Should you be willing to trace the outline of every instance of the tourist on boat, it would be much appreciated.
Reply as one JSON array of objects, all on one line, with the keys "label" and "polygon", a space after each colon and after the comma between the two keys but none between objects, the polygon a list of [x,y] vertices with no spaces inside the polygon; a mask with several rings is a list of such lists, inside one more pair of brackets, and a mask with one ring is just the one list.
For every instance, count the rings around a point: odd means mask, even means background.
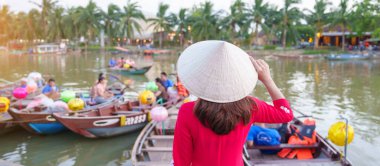
[{"label": "tourist on boat", "polygon": [[125,63],[124,57],[122,57],[118,60],[117,65],[119,68],[123,68],[123,67]]},{"label": "tourist on boat", "polygon": [[[276,129],[268,128],[266,128],[264,124],[257,124],[251,126],[247,137],[247,143],[248,147],[253,147],[254,145],[263,146],[272,146],[279,145],[281,140],[281,137],[279,133]],[[278,150],[259,150],[264,154],[275,154],[280,151]]]},{"label": "tourist on boat", "polygon": [[168,79],[167,74],[166,72],[161,72],[161,81],[162,85],[166,88],[164,89],[168,89],[169,87],[173,87],[173,85],[174,85],[172,81]]},{"label": "tourist on boat", "polygon": [[[293,120],[293,114],[289,104],[271,77],[269,66],[265,61],[253,59],[243,50],[234,45],[224,41],[203,41],[194,44],[185,49],[177,61],[178,75],[181,80],[190,93],[198,97],[198,101],[185,103],[180,108],[174,134],[173,153],[174,165],[179,166],[228,165],[243,166],[242,153],[251,124],[256,123],[285,123]],[[266,88],[272,99],[273,105],[267,103],[251,95],[258,80],[261,81]]]},{"label": "tourist on boat", "polygon": [[107,91],[107,79],[106,81],[105,77],[101,76],[102,77],[99,77],[98,81],[94,88],[94,96],[93,94],[94,102],[97,104],[105,103],[106,102],[113,97],[113,94],[111,92]]},{"label": "tourist on boat", "polygon": [[177,74],[177,82],[175,86],[177,90],[178,94],[180,97],[181,98],[183,99],[189,96],[188,90],[186,89],[180,80]]},{"label": "tourist on boat", "polygon": [[117,62],[115,57],[112,57],[109,61],[109,67],[113,68],[113,67],[117,66]]},{"label": "tourist on boat", "polygon": [[52,78],[51,77],[48,81],[48,84],[43,88],[42,93],[46,96],[52,99],[58,99],[60,95],[59,90],[56,85],[55,82],[56,81]]},{"label": "tourist on boat", "polygon": [[27,78],[22,78],[20,81],[20,87],[22,88],[26,88],[27,86],[27,80],[28,82]]},{"label": "tourist on boat", "polygon": [[164,101],[162,102],[165,102],[169,100],[169,96],[167,92],[167,91],[163,85],[161,80],[160,78],[156,78],[155,80],[156,86],[157,84],[158,89],[155,93],[155,95],[157,99],[157,100],[161,100],[160,99]]},{"label": "tourist on boat", "polygon": [[125,64],[128,64],[129,66],[129,68],[134,68],[135,66],[135,61],[129,58],[127,58],[125,62]]}]

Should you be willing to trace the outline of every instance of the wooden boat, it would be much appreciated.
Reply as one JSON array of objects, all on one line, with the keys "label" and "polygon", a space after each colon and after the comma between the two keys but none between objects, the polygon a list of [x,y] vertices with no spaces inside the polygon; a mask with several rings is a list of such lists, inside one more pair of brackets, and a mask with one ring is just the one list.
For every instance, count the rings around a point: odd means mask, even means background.
[{"label": "wooden boat", "polygon": [[[173,107],[172,109],[169,109],[169,116],[164,122],[160,122],[152,121],[147,124],[141,132],[137,138],[133,147],[131,155],[132,165],[139,166],[151,166],[170,165],[172,158],[172,148],[174,136],[174,132],[175,124],[177,119],[178,109]],[[165,126],[164,131],[162,126]]]},{"label": "wooden boat", "polygon": [[[54,134],[67,130],[68,129],[64,126],[53,117],[52,112],[46,112],[46,108],[42,107],[35,107],[31,109],[26,109],[26,105],[33,100],[20,100],[13,104],[10,109],[9,113],[18,124],[22,127],[28,131],[35,134],[39,134],[43,135]],[[98,105],[90,106],[86,107],[84,111],[102,107],[105,105],[112,105],[112,101]],[[109,89],[116,95],[120,95],[123,90],[119,89],[114,89],[113,90],[111,86]],[[79,96],[83,94],[80,92],[75,95]],[[86,101],[88,99],[80,97]],[[20,104],[18,103],[23,102]]]},{"label": "wooden boat", "polygon": [[332,54],[325,57],[328,60],[366,60],[371,58],[371,55],[367,54],[368,55],[352,54]]},{"label": "wooden boat", "polygon": [[[327,141],[319,135],[318,135],[316,144],[312,145],[296,145],[282,144],[278,146],[257,146],[252,149],[245,149],[242,155],[242,159],[245,165],[269,165],[273,166],[288,165],[336,165],[351,166],[352,164],[341,156],[340,152]],[[172,161],[172,148],[174,136],[174,129],[177,116],[175,111],[168,114],[172,115],[162,124],[154,121],[150,122],[141,132],[137,138],[132,150],[131,159],[134,166],[148,166],[169,165]],[[315,149],[316,151],[314,158],[309,160],[285,159],[280,158],[276,155],[265,155],[260,153],[259,149],[281,149],[284,148],[304,148]],[[167,126],[164,133],[161,126]],[[301,122],[295,119],[295,123],[299,123]]]},{"label": "wooden boat", "polygon": [[2,112],[4,113],[0,113],[0,135],[2,135],[16,130],[20,128],[19,125],[13,122],[13,119],[8,112]]},{"label": "wooden boat", "polygon": [[[85,112],[71,113],[54,113],[53,115],[55,119],[56,119],[69,129],[74,132],[89,138],[93,138],[110,137],[124,134],[138,130],[143,128],[149,121],[149,117],[148,110],[152,108],[150,107],[139,106],[139,102],[135,101],[128,101],[121,103],[116,103],[112,104]],[[166,104],[165,107],[171,107],[173,104]]]},{"label": "wooden boat", "polygon": [[132,69],[116,68],[110,68],[110,70],[116,73],[118,73],[122,75],[142,75],[149,71],[152,66],[151,64],[150,66],[142,67],[143,68]]}]

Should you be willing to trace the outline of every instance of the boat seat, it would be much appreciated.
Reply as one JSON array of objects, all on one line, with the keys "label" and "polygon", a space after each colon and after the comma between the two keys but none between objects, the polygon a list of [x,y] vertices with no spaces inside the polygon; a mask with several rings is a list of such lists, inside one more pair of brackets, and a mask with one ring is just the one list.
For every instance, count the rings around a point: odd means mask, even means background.
[{"label": "boat seat", "polygon": [[173,151],[172,147],[145,147],[147,148],[142,148],[141,151],[146,152],[171,152]]},{"label": "boat seat", "polygon": [[140,161],[136,163],[136,166],[169,166],[171,162],[167,161],[144,161],[146,162],[142,161],[142,162]]},{"label": "boat seat", "polygon": [[154,135],[149,137],[145,138],[148,140],[169,140],[174,139],[174,135]]},{"label": "boat seat", "polygon": [[248,147],[248,149],[252,149],[269,150],[273,150],[286,148],[293,149],[303,149],[307,148],[307,149],[311,148],[311,149],[320,147],[319,146],[319,144],[317,143],[310,145],[303,145],[287,144],[282,144],[274,146],[258,146]]}]

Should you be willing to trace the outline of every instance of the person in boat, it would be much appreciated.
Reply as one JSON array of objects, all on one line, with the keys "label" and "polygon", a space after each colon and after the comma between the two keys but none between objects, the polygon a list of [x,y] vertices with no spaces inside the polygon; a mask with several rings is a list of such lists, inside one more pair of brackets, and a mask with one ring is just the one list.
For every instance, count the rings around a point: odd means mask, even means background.
[{"label": "person in boat", "polygon": [[[250,127],[247,138],[247,146],[249,147],[253,147],[254,145],[263,146],[272,146],[279,145],[281,140],[281,136],[277,130],[276,129],[268,128],[263,124],[255,124]],[[280,151],[278,150],[259,150],[264,154],[275,154]]]},{"label": "person in boat", "polygon": [[174,86],[173,82],[169,79],[168,78],[167,73],[165,72],[161,72],[161,81],[162,85],[166,88],[164,89],[169,89],[167,88],[172,87]]},{"label": "person in boat", "polygon": [[155,93],[155,95],[158,101],[159,100],[161,99],[164,103],[165,102],[169,100],[169,96],[165,87],[163,86],[162,81],[160,78],[156,78],[155,80],[156,86],[157,84],[158,89]]},{"label": "person in boat", "polygon": [[[190,93],[198,97],[198,101],[188,102],[182,105],[179,111],[174,133],[173,152],[174,165],[180,166],[221,165],[226,165],[243,166],[242,153],[251,124],[256,123],[285,123],[293,120],[293,114],[289,103],[279,89],[271,77],[269,66],[265,61],[253,59],[243,50],[234,45],[224,41],[220,41],[213,40],[199,42],[192,45],[185,49],[177,61],[178,75],[181,80]],[[269,93],[273,101],[273,106],[255,97],[250,96],[258,80],[261,81]]]},{"label": "person in boat", "polygon": [[130,69],[136,68],[135,67],[135,61],[129,58],[127,58],[125,62],[125,64],[128,64]]},{"label": "person in boat", "polygon": [[20,81],[20,87],[22,88],[26,88],[27,86],[27,80],[28,82],[27,78],[22,78]]},{"label": "person in boat", "polygon": [[107,87],[107,81],[104,76],[100,76],[102,77],[99,77],[98,81],[94,87],[93,89],[94,93],[93,95],[94,101],[97,104],[105,103],[106,102],[113,97],[113,94],[106,89]]},{"label": "person in boat", "polygon": [[125,63],[124,57],[122,57],[118,60],[117,65],[119,68],[123,68],[123,66]]},{"label": "person in boat", "polygon": [[189,96],[188,90],[186,89],[180,80],[177,74],[177,83],[175,85],[176,88],[179,96],[182,100],[183,99]]},{"label": "person in boat", "polygon": [[48,81],[48,84],[43,88],[42,93],[46,96],[52,99],[58,99],[60,95],[59,90],[55,83],[55,80],[52,78],[51,77]]},{"label": "person in boat", "polygon": [[109,61],[109,62],[108,66],[112,68],[116,66],[117,66],[116,58],[114,57],[112,57]]}]

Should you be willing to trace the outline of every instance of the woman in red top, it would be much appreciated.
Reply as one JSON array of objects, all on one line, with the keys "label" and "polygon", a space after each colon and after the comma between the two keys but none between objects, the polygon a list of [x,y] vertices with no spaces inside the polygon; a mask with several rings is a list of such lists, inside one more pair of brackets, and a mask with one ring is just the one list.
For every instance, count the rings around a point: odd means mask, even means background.
[{"label": "woman in red top", "polygon": [[[183,83],[190,93],[200,98],[196,101],[187,103],[180,108],[175,130],[173,149],[174,166],[243,166],[242,154],[243,146],[246,140],[247,134],[252,123],[283,123],[291,121],[293,117],[292,111],[288,102],[272,80],[268,64],[262,60],[255,60],[247,55],[243,50],[229,43],[222,41],[204,41],[192,45],[183,52],[177,63],[178,73]],[[257,79],[263,83],[270,95],[273,101],[273,106],[249,95],[254,89]]]}]

